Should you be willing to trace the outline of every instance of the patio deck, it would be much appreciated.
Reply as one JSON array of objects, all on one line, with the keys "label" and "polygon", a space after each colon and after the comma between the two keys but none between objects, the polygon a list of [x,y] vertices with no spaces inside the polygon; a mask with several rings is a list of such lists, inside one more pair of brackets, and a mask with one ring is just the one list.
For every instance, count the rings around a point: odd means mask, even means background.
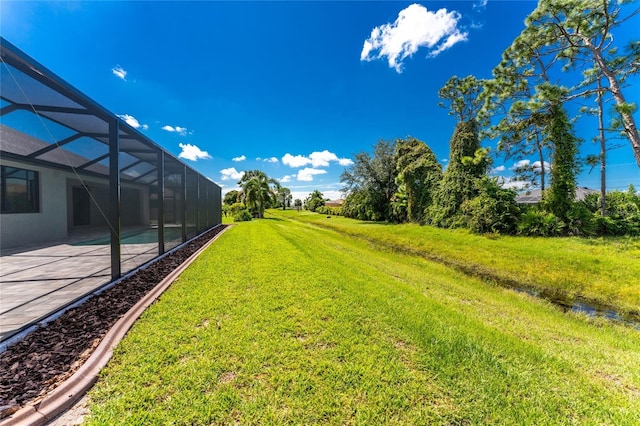
[{"label": "patio deck", "polygon": [[[46,318],[63,307],[70,304],[111,281],[110,262],[110,245],[103,239],[95,239],[80,241],[76,237],[75,241],[66,241],[46,246],[6,250],[0,252],[0,343]],[[156,241],[121,245],[121,262],[123,275],[157,256],[158,250]]]}]

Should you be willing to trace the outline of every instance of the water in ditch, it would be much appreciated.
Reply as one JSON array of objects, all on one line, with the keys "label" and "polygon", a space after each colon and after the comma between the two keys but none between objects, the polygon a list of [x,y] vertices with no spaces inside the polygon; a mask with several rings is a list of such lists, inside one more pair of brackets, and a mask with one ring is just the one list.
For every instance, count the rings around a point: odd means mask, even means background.
[{"label": "water in ditch", "polygon": [[635,313],[623,315],[610,307],[604,306],[599,306],[591,302],[578,297],[570,299],[555,295],[550,295],[545,292],[522,287],[509,287],[518,292],[523,292],[535,297],[544,299],[559,307],[566,312],[573,312],[585,314],[592,317],[599,317],[608,319],[614,321],[624,323],[640,331],[640,313]]}]

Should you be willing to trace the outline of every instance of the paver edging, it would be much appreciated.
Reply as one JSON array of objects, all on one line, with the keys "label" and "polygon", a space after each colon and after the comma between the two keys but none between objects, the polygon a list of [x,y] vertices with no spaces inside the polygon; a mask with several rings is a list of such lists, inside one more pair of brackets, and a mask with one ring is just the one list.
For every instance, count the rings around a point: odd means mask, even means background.
[{"label": "paver edging", "polygon": [[108,362],[113,354],[113,350],[141,315],[173,282],[194,260],[230,227],[227,226],[168,275],[144,297],[137,303],[108,331],[92,354],[78,370],[37,404],[28,404],[10,416],[0,421],[0,426],[28,425],[33,426],[42,426],[55,419],[68,409],[83,396],[96,382],[100,371]]}]

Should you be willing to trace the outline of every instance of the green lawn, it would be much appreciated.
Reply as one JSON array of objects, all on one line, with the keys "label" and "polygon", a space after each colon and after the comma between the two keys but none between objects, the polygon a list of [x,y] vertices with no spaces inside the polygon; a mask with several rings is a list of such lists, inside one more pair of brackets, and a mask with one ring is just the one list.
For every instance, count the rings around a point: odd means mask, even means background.
[{"label": "green lawn", "polygon": [[[604,424],[640,424],[640,330],[576,314],[564,314],[546,302],[470,278],[443,265],[414,255],[385,250],[365,239],[345,237],[344,233],[292,219],[286,214],[271,212],[267,219],[237,224],[220,237],[142,317],[115,351],[115,355],[91,394],[89,424],[305,424]],[[396,228],[378,225],[377,232]],[[333,224],[350,222],[326,219]]]},{"label": "green lawn", "polygon": [[449,230],[409,224],[397,225],[358,221],[334,216],[330,218],[309,212],[286,211],[273,211],[279,217],[285,217],[335,230],[344,235],[364,239],[382,248],[416,254],[442,262],[472,274],[493,277],[499,281],[504,281],[569,298],[578,296],[606,306],[611,306],[624,313],[635,313],[640,320],[640,238],[545,238],[473,235],[466,230]]}]

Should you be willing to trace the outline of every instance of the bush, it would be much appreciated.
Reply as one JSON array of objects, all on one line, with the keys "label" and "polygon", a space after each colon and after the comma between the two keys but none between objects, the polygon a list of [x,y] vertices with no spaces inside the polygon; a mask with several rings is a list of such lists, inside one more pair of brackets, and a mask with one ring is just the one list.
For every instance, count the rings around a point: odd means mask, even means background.
[{"label": "bush", "polygon": [[594,231],[597,235],[604,236],[621,236],[626,234],[627,229],[626,224],[620,221],[607,216],[602,216],[599,214],[594,214]]},{"label": "bush", "polygon": [[580,203],[573,203],[566,214],[567,217],[565,223],[565,231],[568,235],[575,236],[590,236],[595,234],[595,229],[594,216],[584,204]]},{"label": "bush", "polygon": [[344,216],[360,220],[375,221],[383,221],[385,218],[383,214],[382,203],[382,196],[375,192],[364,190],[358,190],[350,193],[346,198],[342,208],[342,212]]},{"label": "bush", "polygon": [[464,202],[461,207],[467,227],[473,232],[478,233],[514,233],[520,214],[520,208],[515,200],[516,192],[511,190],[500,187],[494,180],[485,178],[478,182],[479,195],[472,199]]},{"label": "bush", "polygon": [[233,217],[234,222],[251,221],[253,216],[250,211],[246,207],[244,203],[235,203],[230,207],[230,211]]},{"label": "bush", "polygon": [[242,209],[244,210],[240,210],[234,214],[233,218],[234,222],[236,222],[251,221],[253,217],[251,213],[248,209]]},{"label": "bush", "polygon": [[342,214],[342,207],[321,206],[316,208],[316,212],[321,214],[332,215],[341,216]]},{"label": "bush", "polygon": [[542,211],[536,207],[534,207],[527,210],[522,217],[520,222],[518,225],[518,233],[522,235],[531,236],[558,236],[563,234],[564,223],[552,213]]},{"label": "bush", "polygon": [[606,208],[607,216],[603,217],[600,214],[600,194],[589,194],[581,204],[593,214],[592,220],[593,232],[598,235],[605,236],[640,235],[640,196],[636,195],[633,186],[628,191],[624,192],[618,191],[613,191],[606,194]]}]

